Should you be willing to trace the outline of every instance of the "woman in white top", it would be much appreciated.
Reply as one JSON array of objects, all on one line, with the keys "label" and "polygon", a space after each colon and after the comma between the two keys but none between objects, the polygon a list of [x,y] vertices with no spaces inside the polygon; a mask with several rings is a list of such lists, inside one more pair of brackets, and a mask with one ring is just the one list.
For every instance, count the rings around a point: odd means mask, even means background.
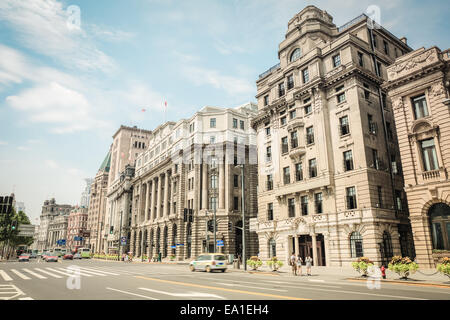
[{"label": "woman in white top", "polygon": [[301,277],[302,275],[302,265],[303,261],[300,255],[301,254],[298,254],[297,259],[297,274],[298,272]]},{"label": "woman in white top", "polygon": [[293,275],[296,275],[297,274],[296,257],[294,251],[291,256],[289,261],[291,266]]}]

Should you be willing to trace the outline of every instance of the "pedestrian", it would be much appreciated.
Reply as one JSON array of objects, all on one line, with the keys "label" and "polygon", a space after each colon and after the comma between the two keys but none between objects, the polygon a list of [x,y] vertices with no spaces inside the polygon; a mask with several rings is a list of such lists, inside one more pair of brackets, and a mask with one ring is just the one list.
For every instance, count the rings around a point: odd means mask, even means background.
[{"label": "pedestrian", "polygon": [[301,256],[299,255],[301,254],[298,254],[297,259],[297,274],[298,272],[301,277],[302,275],[302,265],[303,261]]},{"label": "pedestrian", "polygon": [[382,278],[385,279],[386,279],[386,269],[384,265],[381,266],[381,270]]},{"label": "pedestrian", "polygon": [[294,252],[292,252],[292,254],[289,260],[289,265],[291,266],[293,275],[297,275],[297,274],[296,257]]},{"label": "pedestrian", "polygon": [[311,275],[311,271],[312,261],[313,261],[311,257],[308,255],[306,259],[305,258],[307,272],[307,276],[310,276]]}]

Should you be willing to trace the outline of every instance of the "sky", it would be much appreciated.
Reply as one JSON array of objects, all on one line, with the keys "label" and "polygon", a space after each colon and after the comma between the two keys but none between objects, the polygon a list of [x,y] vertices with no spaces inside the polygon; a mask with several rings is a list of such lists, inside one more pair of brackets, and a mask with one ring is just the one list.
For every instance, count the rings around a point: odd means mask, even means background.
[{"label": "sky", "polygon": [[[129,0],[125,1],[89,0],[0,0],[0,195],[8,195],[14,191],[17,200],[25,203],[27,213],[33,223],[37,223],[44,200],[54,197],[59,204],[79,204],[86,178],[94,177],[109,149],[113,135],[120,125],[136,126],[152,130],[166,120],[176,121],[189,117],[204,106],[234,107],[255,100],[257,76],[278,63],[277,46],[284,38],[288,21],[307,5],[315,5],[332,15],[337,26],[341,26],[375,5],[380,8],[381,25],[398,37],[407,37],[409,45],[414,49],[436,45],[443,50],[449,47],[448,37],[450,5],[448,1],[385,0],[381,1],[349,0],[345,1],[243,0]],[[168,105],[166,113],[163,107],[166,100]]]}]

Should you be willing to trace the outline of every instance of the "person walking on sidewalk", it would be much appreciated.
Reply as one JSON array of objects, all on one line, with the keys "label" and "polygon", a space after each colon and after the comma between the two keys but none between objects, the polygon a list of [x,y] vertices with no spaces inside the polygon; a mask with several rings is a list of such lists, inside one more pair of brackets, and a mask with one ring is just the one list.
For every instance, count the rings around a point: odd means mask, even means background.
[{"label": "person walking on sidewalk", "polygon": [[291,265],[293,275],[296,275],[297,274],[296,257],[294,252],[292,252],[292,254],[289,260],[289,265]]},{"label": "person walking on sidewalk", "polygon": [[306,264],[307,274],[309,276],[311,275],[311,271],[312,261],[313,261],[311,257],[310,258],[309,254],[305,260]]},{"label": "person walking on sidewalk", "polygon": [[301,256],[299,255],[301,254],[298,254],[297,259],[297,274],[298,272],[301,277],[302,275],[302,265],[303,261]]}]

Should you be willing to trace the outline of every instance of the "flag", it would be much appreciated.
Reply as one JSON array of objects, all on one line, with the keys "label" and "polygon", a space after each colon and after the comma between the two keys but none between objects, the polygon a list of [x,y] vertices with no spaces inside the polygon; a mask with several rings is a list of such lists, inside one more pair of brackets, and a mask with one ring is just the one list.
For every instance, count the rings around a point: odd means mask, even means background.
[{"label": "flag", "polygon": [[165,101],[165,108],[167,108],[167,101]]}]

